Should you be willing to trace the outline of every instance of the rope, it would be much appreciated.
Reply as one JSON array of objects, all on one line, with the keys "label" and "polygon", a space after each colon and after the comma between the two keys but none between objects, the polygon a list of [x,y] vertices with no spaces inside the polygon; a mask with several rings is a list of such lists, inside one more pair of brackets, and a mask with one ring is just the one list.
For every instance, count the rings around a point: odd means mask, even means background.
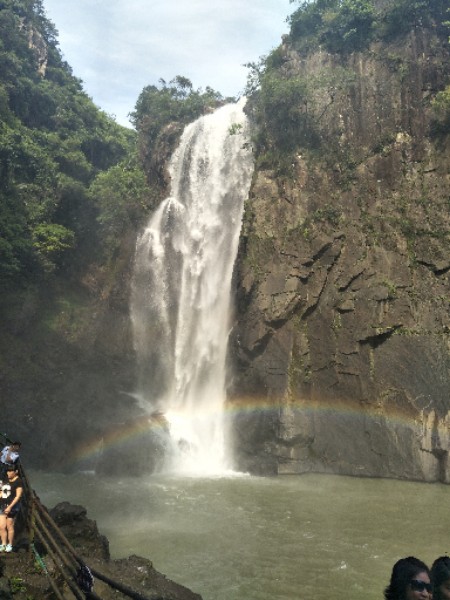
[{"label": "rope", "polygon": [[44,572],[48,575],[48,571],[46,565],[43,560],[42,558],[36,549],[34,543],[32,543],[31,546],[32,551],[35,556],[36,561]]},{"label": "rope", "polygon": [[50,575],[44,562],[33,544],[31,544],[32,550],[38,563],[43,569],[49,581],[50,585],[58,600],[64,600],[63,596],[56,584]]}]

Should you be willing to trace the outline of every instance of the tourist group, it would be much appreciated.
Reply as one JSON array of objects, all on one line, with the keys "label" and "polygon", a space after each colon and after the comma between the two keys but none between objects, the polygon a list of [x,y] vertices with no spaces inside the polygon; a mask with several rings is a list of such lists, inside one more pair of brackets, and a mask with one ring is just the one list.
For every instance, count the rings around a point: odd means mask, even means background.
[{"label": "tourist group", "polygon": [[390,582],[384,593],[385,600],[450,600],[450,556],[444,556],[437,558],[434,562],[430,570],[425,563],[414,557],[411,556],[398,560],[395,564],[392,571]]}]

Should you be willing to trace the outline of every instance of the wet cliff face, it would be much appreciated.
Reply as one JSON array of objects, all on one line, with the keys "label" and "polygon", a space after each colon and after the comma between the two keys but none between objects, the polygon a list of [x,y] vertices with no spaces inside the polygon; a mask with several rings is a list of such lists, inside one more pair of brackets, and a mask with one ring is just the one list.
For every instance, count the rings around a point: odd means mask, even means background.
[{"label": "wet cliff face", "polygon": [[45,285],[41,282],[3,294],[0,303],[0,327],[2,333],[0,343],[0,393],[2,400],[2,431],[23,443],[21,455],[26,466],[69,470],[73,467],[78,467],[76,454],[80,448],[98,441],[112,429],[125,426],[125,422],[136,417],[138,410],[132,398],[125,394],[134,390],[134,359],[128,314],[128,283],[134,247],[134,236],[131,232],[123,242],[117,262],[109,266],[91,263],[83,272],[67,274],[60,273]]},{"label": "wet cliff face", "polygon": [[449,441],[450,337],[449,138],[432,134],[430,101],[449,81],[448,39],[428,30],[418,29],[388,45],[373,44],[368,51],[339,57],[319,52],[302,59],[286,42],[281,48],[284,73],[319,79],[320,74],[341,72],[346,84],[318,86],[311,119],[319,143],[316,149],[296,152],[289,175],[262,168],[257,169],[247,207],[236,276],[237,306],[230,355],[235,372],[231,402],[243,408],[234,422],[234,439],[240,467],[258,472],[296,473],[309,471],[450,481],[450,467],[447,463]]}]

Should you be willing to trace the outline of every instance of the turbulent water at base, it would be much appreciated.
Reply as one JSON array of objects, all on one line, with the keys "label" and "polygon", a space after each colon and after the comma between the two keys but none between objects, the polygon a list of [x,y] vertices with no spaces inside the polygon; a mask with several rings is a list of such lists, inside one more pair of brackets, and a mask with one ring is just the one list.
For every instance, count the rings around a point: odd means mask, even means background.
[{"label": "turbulent water at base", "polygon": [[176,458],[176,470],[180,472],[219,473],[227,469],[223,410],[226,381],[226,354],[229,329],[231,279],[238,245],[244,201],[248,194],[253,167],[252,156],[247,141],[247,120],[243,112],[244,100],[237,104],[225,106],[187,126],[170,164],[171,194],[157,209],[137,242],[132,291],[131,312],[135,345],[140,371],[138,396],[148,411],[161,411],[169,422]]},{"label": "turbulent water at base", "polygon": [[364,600],[381,600],[393,563],[401,556],[415,555],[429,564],[437,557],[450,552],[448,507],[450,503],[450,487],[444,485],[312,475],[261,479],[252,477],[206,479],[154,476],[149,479],[99,479],[86,475],[69,476],[31,472],[31,483],[48,508],[65,499],[86,506],[89,517],[96,520],[100,531],[108,537],[113,559],[137,554],[151,559],[156,569],[200,594],[204,600]]}]

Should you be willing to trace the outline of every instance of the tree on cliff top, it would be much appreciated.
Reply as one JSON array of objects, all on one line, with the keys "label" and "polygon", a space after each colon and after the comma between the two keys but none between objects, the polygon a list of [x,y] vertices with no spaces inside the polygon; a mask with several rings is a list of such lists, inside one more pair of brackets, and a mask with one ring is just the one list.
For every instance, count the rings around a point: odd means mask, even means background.
[{"label": "tree on cliff top", "polygon": [[175,122],[183,124],[187,124],[222,103],[224,99],[220,93],[209,87],[204,91],[195,88],[188,78],[178,75],[168,83],[163,79],[159,80],[159,87],[152,85],[144,87],[136,103],[135,110],[131,114],[131,120],[146,142],[147,146],[152,146],[162,128],[170,122]]},{"label": "tree on cliff top", "polygon": [[172,121],[187,123],[204,114],[207,110],[215,107],[224,100],[222,95],[208,86],[204,92],[200,88],[195,90],[192,83],[188,78],[178,75],[167,83],[163,78],[159,80],[159,87],[152,85],[144,87],[136,103],[135,109],[130,116],[134,125],[138,128],[146,121],[151,121],[155,131]]},{"label": "tree on cliff top", "polygon": [[[447,36],[448,0],[313,0],[303,1],[289,19],[291,29],[285,43],[259,62],[250,64],[247,93],[251,98],[249,105],[257,125],[255,144],[258,154],[258,161],[285,170],[293,163],[289,156],[298,148],[317,150],[320,145],[329,147],[329,139],[317,131],[321,112],[327,107],[319,102],[321,94],[332,102],[337,91],[350,88],[354,79],[354,72],[346,68],[327,70],[325,66],[320,73],[304,75],[296,69],[287,48],[305,56],[320,49],[344,57],[353,52],[362,51],[374,40],[386,41],[419,27],[431,27],[438,35]],[[435,108],[441,123],[446,126],[448,97],[443,93],[438,96]]]},{"label": "tree on cliff top", "polygon": [[301,6],[290,16],[289,20],[291,27],[290,38],[304,41],[323,43],[329,51],[334,52],[345,50],[356,50],[362,48],[370,38],[375,17],[375,9],[371,0],[317,0],[313,2],[302,2]]},{"label": "tree on cliff top", "polygon": [[288,19],[290,26],[290,38],[299,51],[306,53],[321,45],[330,52],[351,52],[362,49],[368,45],[372,39],[399,36],[416,26],[423,26],[435,21],[442,24],[449,0],[320,0],[306,1],[302,0],[300,6]]}]

